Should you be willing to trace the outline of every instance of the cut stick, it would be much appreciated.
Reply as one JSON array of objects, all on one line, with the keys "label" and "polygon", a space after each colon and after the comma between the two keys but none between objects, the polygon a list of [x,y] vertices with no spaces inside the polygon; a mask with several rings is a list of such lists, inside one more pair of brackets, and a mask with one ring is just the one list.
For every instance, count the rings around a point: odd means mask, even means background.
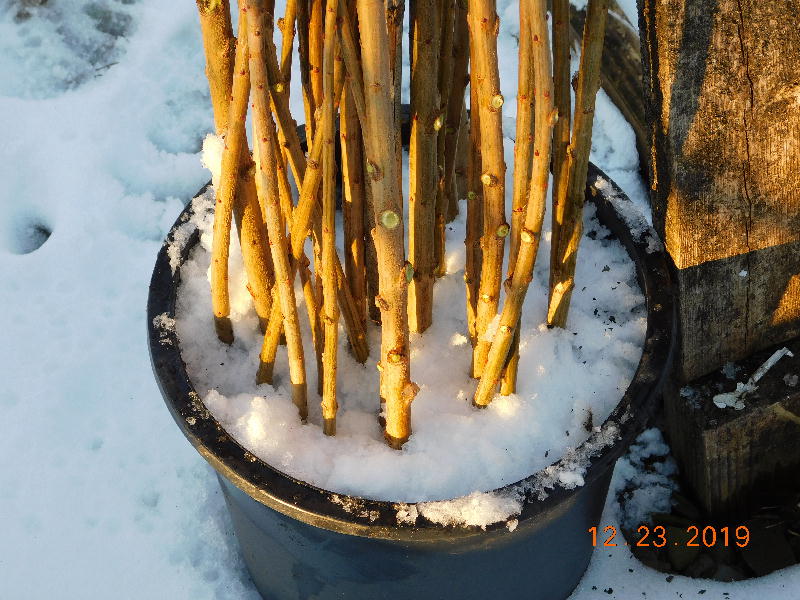
[{"label": "cut stick", "polygon": [[446,125],[450,92],[453,85],[453,50],[454,44],[455,0],[437,0],[441,32],[437,86],[439,94],[439,104],[434,128],[436,132],[436,174],[437,180],[435,206],[433,253],[433,272],[435,277],[441,277],[446,273],[445,256],[445,225],[450,204],[452,188],[445,176]]},{"label": "cut stick", "polygon": [[[533,105],[534,83],[532,48],[534,42],[530,27],[530,22],[532,6],[530,2],[520,2],[519,8],[520,22],[520,32],[518,56],[518,86],[516,132],[514,150],[514,161],[511,233],[509,257],[509,278],[513,274],[520,243],[520,233],[526,217],[532,162],[534,123]],[[516,392],[516,373],[519,357],[519,327],[515,327],[511,348],[503,373],[501,394],[506,395]]]},{"label": "cut stick", "polygon": [[[338,254],[335,258],[335,266],[338,279],[337,287],[339,300],[339,305],[354,357],[358,362],[364,363],[370,354],[363,323],[360,317],[339,259]],[[319,206],[316,193],[320,179],[320,168],[316,167],[316,176],[312,175],[312,179],[316,179],[317,185],[307,185],[305,180],[295,214],[292,232],[292,253],[296,258],[295,238],[302,235],[301,231],[308,231],[308,219],[313,219],[314,223],[319,224]],[[316,156],[320,161],[322,152],[322,136],[318,134],[315,138],[312,147],[312,157]],[[343,80],[335,83],[335,95],[341,95],[343,87]],[[302,253],[302,242],[298,250]],[[312,169],[308,169],[307,173],[312,173]],[[311,230],[317,229],[317,225]],[[296,216],[300,214],[303,218]]]},{"label": "cut stick", "polygon": [[216,196],[213,231],[211,269],[212,306],[214,314],[216,332],[219,339],[228,344],[233,343],[233,331],[230,319],[230,308],[228,272],[230,237],[233,204],[237,187],[242,148],[246,139],[245,124],[250,88],[250,81],[248,69],[248,50],[246,32],[240,27],[240,34],[236,52],[232,90],[227,122],[227,131],[222,158],[220,181]]},{"label": "cut stick", "polygon": [[[323,90],[322,78],[323,58],[324,12],[326,0],[309,0],[309,16],[309,72],[312,92],[314,101],[315,111],[321,108],[322,104]],[[312,120],[312,126],[316,125]]]},{"label": "cut stick", "polygon": [[[365,230],[364,225],[365,193],[361,127],[361,122],[365,120],[363,102],[363,81],[354,33],[352,29],[351,16],[355,7],[349,7],[345,0],[338,0],[338,7],[340,48],[344,60],[347,77],[340,104],[340,142],[342,162],[342,180],[343,198],[342,209],[344,232],[346,278],[362,325],[366,324],[367,300],[367,290],[365,260]],[[352,89],[356,88],[356,94],[361,105],[359,110]]]},{"label": "cut stick", "polygon": [[297,17],[297,6],[298,2],[303,2],[306,0],[287,0],[284,17],[279,20],[278,24],[282,32],[280,67],[281,81],[289,83],[291,72],[292,53],[295,34],[295,24]]},{"label": "cut stick", "polygon": [[532,275],[543,224],[549,176],[553,126],[557,118],[553,103],[553,85],[546,5],[546,0],[531,0],[530,21],[531,50],[535,81],[535,133],[533,162],[524,224],[521,231],[519,252],[509,283],[497,332],[493,338],[486,365],[473,399],[473,405],[480,407],[486,407],[492,400],[516,330],[519,326],[522,309]]},{"label": "cut stick", "polygon": [[531,2],[520,2],[519,6],[520,32],[518,54],[518,83],[516,129],[514,149],[514,160],[511,231],[509,257],[509,274],[513,271],[520,244],[519,234],[525,220],[532,166],[532,159],[534,127],[534,80],[532,47],[534,43],[530,28],[530,13],[532,9]]},{"label": "cut stick", "polygon": [[353,19],[348,6],[345,0],[339,0],[339,27],[342,55],[348,75],[348,82],[355,106],[359,121],[364,128],[366,121],[364,104],[363,73],[361,67],[358,48],[358,43],[353,25]]},{"label": "cut stick", "polygon": [[[271,305],[271,288],[273,284],[272,266],[268,255],[266,235],[263,219],[259,215],[260,211],[253,181],[252,164],[246,141],[242,145],[241,161],[239,169],[240,174],[233,206],[233,211],[242,250],[243,260],[248,280],[248,285],[262,328],[265,328]],[[206,73],[208,78],[216,131],[217,135],[223,135],[227,127],[232,87],[233,66],[236,43],[232,33],[229,1],[224,0],[213,6],[205,0],[197,0],[206,59]]]},{"label": "cut stick", "polygon": [[570,57],[571,37],[569,0],[553,0],[552,10],[553,20],[554,99],[559,115],[559,119],[554,128],[553,155],[553,180],[551,226],[551,250],[550,259],[549,290],[552,290],[557,269],[558,257],[558,250],[561,226],[564,220],[564,210],[566,205],[561,199],[565,197],[566,191],[568,170],[566,166],[567,149],[569,145],[572,115],[571,102]]},{"label": "cut stick", "polygon": [[275,360],[283,329],[283,315],[280,305],[279,291],[276,284],[273,295],[272,312],[265,331],[259,356],[259,366],[256,375],[256,384],[273,384],[274,368]]},{"label": "cut stick", "polygon": [[[279,19],[277,24],[281,32],[281,42],[279,66],[280,77],[278,81],[282,83],[284,87],[287,104],[290,94],[291,67],[293,52],[292,53],[295,34],[295,25],[297,18],[297,4],[298,0],[287,0],[284,16]],[[283,165],[287,164],[288,154],[285,144],[285,137],[279,131],[279,141],[281,144],[281,152]]]},{"label": "cut stick", "polygon": [[[300,194],[291,231],[292,237],[292,253],[295,260],[299,260],[302,253],[302,245],[310,229],[320,230],[320,203],[318,197],[322,175],[321,162],[323,144],[322,137],[314,135],[307,161],[301,150],[299,159],[289,162],[295,165],[293,168],[296,180],[302,182],[299,186]],[[339,286],[339,299],[354,357],[360,362],[366,362],[369,352],[363,325],[358,316],[358,312],[348,288],[343,270],[337,256],[337,274],[346,283]],[[266,68],[269,80],[273,109],[285,100],[282,93],[276,91],[271,76],[278,76],[274,45],[270,39],[266,39]],[[297,154],[290,132],[294,132],[296,140],[296,128],[286,105],[284,114],[289,116],[283,120],[289,146],[290,156]],[[341,96],[345,78],[341,76],[335,82],[335,97]],[[278,307],[273,307],[269,319],[280,318]],[[322,298],[315,292],[318,307]],[[276,110],[276,116],[281,123],[280,113]],[[296,242],[300,245],[295,253]],[[315,244],[315,249],[320,249],[319,244]],[[299,150],[299,139],[295,146]],[[319,238],[315,236],[317,243]]]},{"label": "cut stick", "polygon": [[[316,133],[317,119],[321,114],[323,88],[322,83],[324,20],[324,7],[327,0],[309,0],[308,45],[308,65],[311,99],[314,108],[313,117],[306,125],[307,133],[307,140],[311,140]],[[321,275],[321,249],[318,236],[313,237],[312,251],[314,266],[314,290],[318,305],[322,304],[323,293]],[[296,181],[302,182],[304,177],[295,171]],[[315,192],[315,202],[321,202],[321,197]],[[312,224],[319,230],[319,220]],[[320,170],[322,163],[318,161]]]},{"label": "cut stick", "polygon": [[279,201],[279,188],[275,167],[280,159],[277,134],[270,110],[267,91],[268,87],[264,57],[264,42],[270,29],[266,24],[263,0],[253,0],[241,3],[240,20],[247,21],[247,33],[249,45],[249,62],[252,74],[254,92],[253,112],[254,136],[259,147],[259,175],[265,178],[267,195],[262,200],[267,210],[267,225],[270,236],[272,256],[276,274],[279,302],[283,316],[283,323],[287,344],[293,401],[303,422],[307,419],[307,389],[304,356],[294,292],[292,268],[289,263],[286,238],[282,223]]},{"label": "cut stick", "polygon": [[393,81],[388,55],[384,50],[389,45],[383,0],[358,0],[357,4],[362,50],[362,64],[365,86],[370,92],[365,99],[367,123],[364,136],[366,147],[368,180],[372,190],[376,224],[374,236],[379,263],[379,296],[375,299],[381,310],[382,332],[380,362],[381,376],[380,393],[384,403],[385,430],[384,435],[391,448],[400,449],[411,434],[410,406],[418,390],[417,386],[410,381],[410,356],[407,314],[407,263],[404,256],[403,207],[402,191],[398,184],[401,161],[396,145],[386,143],[386,135],[394,127]]},{"label": "cut stick", "polygon": [[[636,139],[636,145],[639,157],[639,169],[646,182],[648,176],[647,169],[651,154],[650,133],[646,124],[642,86],[642,58],[640,50],[638,22],[634,24],[626,17],[625,12],[616,0],[609,0],[604,43],[604,49],[601,63],[600,86],[633,129]],[[572,5],[569,20],[569,35],[572,46],[580,46],[585,18],[585,9],[578,10]]]},{"label": "cut stick", "polygon": [[264,330],[271,311],[272,289],[274,282],[273,268],[269,254],[267,232],[256,192],[254,178],[254,167],[246,140],[243,140],[237,189],[237,193],[234,199],[233,213],[239,235],[243,264],[248,281],[247,288],[252,298],[262,331]]},{"label": "cut stick", "polygon": [[[315,301],[313,286],[313,279],[309,267],[309,261],[305,254],[303,253],[297,267],[300,275],[304,298],[311,330],[312,338],[312,343],[314,344],[317,379],[317,391],[318,395],[322,396],[323,374],[323,366],[322,362],[323,348],[323,334],[319,309]],[[274,364],[274,352],[271,358]]]},{"label": "cut stick", "polygon": [[[449,94],[446,112],[444,176],[444,188],[455,190],[450,194],[451,204],[448,208],[446,222],[450,222],[458,215],[458,199],[466,197],[466,189],[461,189],[455,184],[458,159],[458,153],[467,150],[467,144],[463,144],[459,149],[459,141],[462,136],[462,123],[466,118],[466,111],[464,99],[464,93],[468,82],[469,44],[469,32],[467,24],[466,4],[458,1],[455,7],[453,41],[453,63],[452,88]],[[440,269],[443,273],[444,244],[442,244],[442,256],[440,262]]]},{"label": "cut stick", "polygon": [[[480,238],[483,227],[483,195],[482,184],[480,180],[482,165],[480,150],[480,116],[477,87],[470,85],[470,106],[468,172],[467,179],[468,187],[465,247],[466,257],[465,262],[466,312],[469,336],[474,350],[477,343],[476,325],[478,300],[482,261],[482,249],[480,245]],[[476,377],[474,363],[470,368],[471,377]]]},{"label": "cut stick", "polygon": [[[403,24],[405,8],[405,0],[386,0],[386,17],[388,37],[389,61],[393,84],[391,98],[394,109],[394,128],[395,150],[398,155],[402,157],[401,128],[401,104],[402,72],[403,61],[402,54],[402,46]],[[402,191],[402,170],[397,169],[397,185]]]},{"label": "cut stick", "polygon": [[550,292],[547,321],[550,326],[565,327],[573,289],[578,248],[582,232],[582,216],[592,132],[596,94],[599,87],[600,71],[608,4],[608,0],[589,0],[583,37],[577,83],[573,131],[567,154],[567,180],[566,186],[559,191],[558,203],[564,205],[564,217],[560,229],[557,253]]},{"label": "cut stick", "polygon": [[286,227],[291,231],[291,224],[293,211],[292,194],[287,171],[284,160],[281,154],[276,166],[276,175],[279,187],[280,197],[279,197],[283,221]]},{"label": "cut stick", "polygon": [[474,58],[471,84],[477,88],[480,116],[483,198],[483,234],[481,245],[483,252],[479,295],[477,304],[476,343],[473,354],[473,372],[476,377],[480,377],[487,359],[490,343],[486,336],[489,326],[496,317],[500,292],[505,239],[509,231],[509,226],[505,219],[505,166],[502,127],[502,107],[504,100],[500,92],[497,49],[497,37],[499,26],[495,0],[472,0],[469,5],[468,19],[470,31],[470,43]]},{"label": "cut stick", "polygon": [[[374,203],[372,197],[372,187],[367,184],[364,189],[365,195],[364,213],[365,247],[365,265],[367,297],[366,301],[369,320],[378,325],[381,325],[381,312],[376,301],[379,295],[378,261],[374,238],[374,233],[376,224],[375,219]],[[366,156],[364,156],[363,169],[366,183]]]},{"label": "cut stick", "polygon": [[[362,132],[366,125],[366,119],[364,105],[363,77],[358,48],[358,43],[354,31],[353,23],[355,19],[354,8],[355,4],[354,0],[350,0],[350,8],[345,0],[339,0],[340,36],[343,57],[348,75],[348,82]],[[375,303],[375,299],[378,294],[378,276],[377,257],[372,232],[375,226],[373,205],[371,197],[372,191],[370,185],[363,185],[364,202],[363,209],[363,229],[365,233],[364,246],[364,266],[366,282],[366,304],[369,317],[375,323],[380,324],[380,311]],[[366,163],[363,159],[361,167],[362,175],[366,170]],[[363,140],[363,135],[359,131],[359,135]]]},{"label": "cut stick", "polygon": [[334,265],[336,269],[337,277],[337,290],[340,310],[351,345],[354,358],[359,362],[364,363],[369,355],[369,349],[366,340],[363,322],[359,314],[339,258],[337,253]]},{"label": "cut stick", "polygon": [[228,112],[229,108],[233,75],[233,66],[236,47],[236,41],[233,36],[229,0],[222,0],[215,2],[208,0],[197,0],[197,4],[206,61],[206,74],[209,86],[216,132],[220,136],[227,127]]},{"label": "cut stick", "polygon": [[466,199],[469,188],[467,181],[467,177],[469,170],[469,156],[471,152],[470,135],[469,113],[467,109],[466,102],[462,102],[462,108],[460,126],[455,151],[455,159],[454,163],[452,184],[455,189],[455,197],[459,200]]},{"label": "cut stick", "polygon": [[313,96],[313,92],[311,88],[309,52],[309,24],[310,18],[308,0],[297,0],[297,22],[298,52],[300,65],[301,84],[305,115],[305,126],[306,140],[313,140],[313,123],[315,119],[315,107]]},{"label": "cut stick", "polygon": [[437,162],[437,137],[440,107],[439,103],[437,66],[439,62],[440,26],[438,19],[440,13],[439,0],[417,0],[414,18],[412,55],[414,65],[411,71],[411,131],[409,149],[409,256],[414,272],[409,287],[408,314],[410,330],[419,333],[424,332],[432,324],[433,306],[433,287],[435,275],[436,259],[434,241],[437,206],[438,171]]},{"label": "cut stick", "polygon": [[[322,338],[317,305],[309,283],[311,276],[308,267],[309,262],[306,256],[302,254],[297,266],[301,279],[305,301],[306,310],[310,326],[315,353],[317,373],[318,392],[321,396],[322,376]],[[283,330],[282,321],[282,312],[280,318],[276,319],[273,328],[266,327],[260,355],[260,363],[256,378],[258,384],[266,383],[272,385],[275,358]],[[277,162],[276,168],[279,190],[281,211],[284,222],[291,228],[293,209],[289,184],[286,170],[281,161]],[[256,165],[261,164],[258,152],[258,144],[255,143],[253,157]],[[256,188],[262,188],[263,177],[256,177]],[[258,189],[259,198],[265,198],[267,193],[265,189]],[[264,222],[266,222],[266,206],[262,206]],[[276,308],[280,307],[279,300],[274,300]],[[278,291],[274,289],[273,295]]]},{"label": "cut stick", "polygon": [[[291,236],[291,252],[294,263],[301,259],[305,240],[314,222],[319,223],[319,205],[317,194],[322,177],[321,161],[323,146],[323,136],[317,132],[312,142],[308,160],[308,164],[301,188],[299,201],[293,212]],[[362,363],[366,361],[369,355],[369,350],[363,325],[357,317],[358,312],[355,306],[340,262],[337,255],[336,268],[339,281],[338,287],[340,307],[353,354],[357,361]],[[281,319],[280,307],[273,303],[269,328],[274,329],[272,322]],[[342,94],[343,80],[335,84],[335,94]],[[262,355],[262,361],[274,360],[274,355]]]},{"label": "cut stick", "polygon": [[363,160],[361,129],[348,81],[342,99],[340,113],[340,142],[342,161],[342,178],[343,198],[342,209],[344,229],[345,259],[346,276],[360,320],[365,324],[366,316],[366,279],[365,266],[364,195]]},{"label": "cut stick", "polygon": [[519,353],[520,335],[520,323],[518,323],[512,339],[511,346],[502,369],[500,388],[500,395],[507,396],[516,393],[516,389],[518,376],[518,368],[520,357]]},{"label": "cut stick", "polygon": [[[403,24],[405,8],[405,0],[386,0],[386,16],[388,35],[388,44],[390,69],[392,73],[393,89],[393,93],[392,100],[398,107],[400,103],[400,96],[402,72],[402,42]],[[399,117],[399,112],[396,112],[394,116]],[[415,18],[410,13],[410,20]],[[409,27],[413,32],[413,26]]]},{"label": "cut stick", "polygon": [[277,50],[270,35],[265,41],[266,72],[270,85],[269,89],[272,109],[278,124],[278,130],[280,146],[285,151],[296,182],[302,182],[306,166],[306,161],[297,132],[297,124],[291,114],[289,103],[289,82],[283,80],[277,60]]},{"label": "cut stick", "polygon": [[[316,109],[311,133],[316,134],[315,130],[318,125],[316,118],[318,114],[321,116],[323,90],[322,77],[323,59],[324,15],[325,0],[309,0],[310,13],[309,30],[309,60],[311,88]],[[322,260],[320,240],[319,235],[313,235],[312,240],[312,251],[314,267],[314,289],[318,305],[322,306],[323,294],[323,289],[321,276],[322,272]],[[315,231],[319,232],[321,224],[317,219],[313,224]],[[317,202],[321,204],[321,190],[317,194]],[[323,166],[320,160],[320,171]]]},{"label": "cut stick", "polygon": [[323,305],[324,321],[323,384],[322,404],[323,428],[325,435],[333,436],[336,432],[336,418],[337,408],[336,385],[339,311],[338,312],[335,233],[336,193],[336,172],[334,140],[335,133],[334,120],[334,92],[335,48],[337,44],[336,27],[337,9],[336,0],[328,0],[325,12],[325,30],[323,58],[323,112],[321,128],[324,139],[323,162],[322,271],[324,301]]}]

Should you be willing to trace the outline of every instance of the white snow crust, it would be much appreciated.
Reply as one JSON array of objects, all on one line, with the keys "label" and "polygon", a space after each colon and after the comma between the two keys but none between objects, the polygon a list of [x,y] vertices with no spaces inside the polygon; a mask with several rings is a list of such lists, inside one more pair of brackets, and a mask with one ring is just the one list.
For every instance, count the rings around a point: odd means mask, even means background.
[{"label": "white snow crust", "polygon": [[[436,284],[434,299],[434,326],[411,339],[412,378],[421,388],[412,406],[412,437],[400,453],[386,446],[376,418],[379,405],[376,351],[365,366],[355,362],[347,351],[344,328],[340,333],[337,435],[331,439],[322,434],[318,396],[311,392],[309,425],[302,425],[290,397],[285,350],[280,350],[276,386],[254,384],[261,339],[236,241],[232,241],[230,281],[232,318],[237,339],[231,348],[217,340],[211,321],[209,270],[213,220],[209,210],[214,198],[206,194],[199,202],[200,245],[181,269],[181,283],[176,310],[176,326],[188,375],[209,410],[245,448],[277,469],[323,489],[372,499],[406,503],[459,499],[450,504],[454,511],[445,512],[444,504],[422,509],[441,522],[460,522],[484,526],[519,512],[519,498],[473,496],[522,480],[578,447],[617,405],[638,366],[646,325],[645,303],[636,283],[633,264],[619,242],[604,239],[607,232],[594,217],[594,207],[587,206],[584,239],[567,330],[545,327],[549,233],[545,237],[522,319],[518,389],[514,396],[497,396],[487,410],[472,409],[470,402],[476,383],[468,377],[471,347],[466,338],[465,293],[463,279],[465,210],[448,229],[447,275]],[[581,472],[561,472],[553,482],[570,488],[582,484]],[[371,348],[379,348],[380,331],[371,325],[368,332]],[[315,390],[317,378],[312,360],[308,367],[309,390]],[[310,331],[304,329],[305,348],[311,353]],[[208,164],[215,153],[207,150],[204,161]],[[301,323],[305,324],[305,310],[300,307]],[[508,143],[508,161],[514,147]]]}]

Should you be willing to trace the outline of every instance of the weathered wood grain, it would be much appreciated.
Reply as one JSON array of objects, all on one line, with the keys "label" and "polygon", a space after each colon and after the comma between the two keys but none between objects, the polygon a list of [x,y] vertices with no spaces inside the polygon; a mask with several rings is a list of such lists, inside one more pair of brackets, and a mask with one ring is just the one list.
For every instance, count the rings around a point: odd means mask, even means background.
[{"label": "weathered wood grain", "polygon": [[758,389],[744,399],[745,409],[738,411],[728,408],[720,409],[713,404],[713,396],[721,390],[730,391],[735,389],[737,381],[744,382],[779,346],[765,349],[730,367],[731,379],[718,371],[698,379],[683,387],[674,383],[665,390],[667,423],[672,448],[679,462],[685,492],[693,496],[704,510],[716,518],[732,520],[746,518],[759,508],[770,495],[796,486],[796,475],[800,462],[800,446],[796,442],[800,429],[800,387],[788,385],[785,378],[800,374],[800,340],[786,345],[794,352],[794,357],[782,357],[758,383]]},{"label": "weathered wood grain", "polygon": [[768,345],[797,335],[800,328],[800,286],[794,278],[800,271],[800,201],[795,190],[800,179],[800,75],[796,66],[800,60],[800,0],[757,2],[753,0],[642,0],[639,7],[644,71],[645,110],[652,146],[650,182],[655,224],[676,267],[680,296],[681,351],[678,360],[678,375],[686,381],[707,373],[726,361],[740,358]]}]

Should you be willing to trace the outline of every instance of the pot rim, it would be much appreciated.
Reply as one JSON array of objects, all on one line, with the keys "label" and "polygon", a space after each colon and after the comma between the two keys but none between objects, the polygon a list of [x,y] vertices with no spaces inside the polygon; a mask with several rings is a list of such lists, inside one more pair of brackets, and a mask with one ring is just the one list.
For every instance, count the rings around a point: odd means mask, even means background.
[{"label": "pot rim", "polygon": [[[194,203],[190,202],[173,225],[158,254],[150,285],[147,309],[147,324],[151,362],[157,383],[172,415],[184,435],[217,472],[255,500],[286,515],[315,526],[347,534],[398,540],[441,540],[443,534],[457,539],[506,528],[506,520],[483,528],[464,525],[443,525],[430,521],[420,514],[413,523],[398,522],[397,510],[413,510],[418,505],[435,503],[404,503],[374,500],[330,492],[299,480],[276,469],[252,454],[232,438],[206,408],[187,376],[175,329],[158,326],[164,316],[174,319],[181,266],[200,239],[196,226],[188,236],[186,229],[194,212]],[[658,396],[672,364],[676,334],[676,306],[667,258],[658,237],[629,199],[604,172],[590,162],[585,199],[595,204],[599,221],[618,238],[635,264],[637,279],[647,304],[647,329],[641,358],[633,378],[618,404],[602,425],[581,444],[548,466],[518,482],[501,487],[486,493],[521,496],[522,512],[512,517],[520,524],[559,505],[606,473],[640,432],[654,411]],[[559,484],[553,473],[577,467],[585,467],[582,486],[567,488]],[[180,250],[180,264],[172,271],[169,252],[177,243]],[[209,182],[195,197],[201,196],[210,186]]]}]

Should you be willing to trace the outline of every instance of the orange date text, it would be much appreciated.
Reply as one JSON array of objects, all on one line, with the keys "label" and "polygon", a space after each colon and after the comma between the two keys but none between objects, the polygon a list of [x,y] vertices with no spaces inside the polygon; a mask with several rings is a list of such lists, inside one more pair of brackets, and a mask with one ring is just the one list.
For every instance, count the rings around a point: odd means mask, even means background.
[{"label": "orange date text", "polygon": [[750,532],[746,526],[740,525],[734,529],[728,526],[720,527],[708,526],[702,527],[694,525],[687,527],[685,536],[683,533],[675,539],[668,539],[668,531],[661,525],[656,526],[640,525],[636,531],[636,539],[632,542],[627,542],[621,537],[617,539],[618,529],[613,526],[607,526],[598,531],[598,527],[591,527],[587,530],[591,537],[592,546],[611,547],[630,545],[641,547],[649,547],[662,548],[669,544],[690,547],[736,546],[742,548],[748,545],[750,538]]}]

